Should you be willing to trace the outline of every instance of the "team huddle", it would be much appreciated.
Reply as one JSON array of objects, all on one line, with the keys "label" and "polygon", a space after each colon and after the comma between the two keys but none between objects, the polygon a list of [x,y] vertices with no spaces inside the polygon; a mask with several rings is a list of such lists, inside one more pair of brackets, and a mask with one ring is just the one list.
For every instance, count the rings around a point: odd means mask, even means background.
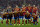
[{"label": "team huddle", "polygon": [[[37,13],[38,9],[35,5],[31,6],[30,7],[30,3],[27,7],[24,5],[20,8],[16,5],[17,6],[13,9],[15,10],[11,10],[13,11],[9,13],[7,9],[7,12],[4,12],[3,16],[2,14],[2,19],[1,23],[3,24],[3,20],[6,19],[6,24],[9,24],[9,18],[10,20],[10,24],[12,21],[12,25],[14,23],[15,25],[17,21],[17,24],[20,24],[20,19],[22,19],[22,24],[24,24],[24,16],[25,18],[25,24],[27,24],[27,20],[28,18],[28,23],[31,24],[31,23],[36,24],[38,24],[38,22],[39,14]],[[33,17],[33,21],[32,19]],[[14,19],[14,20],[13,21],[13,19]],[[37,23],[35,23],[35,22],[36,22]]]}]

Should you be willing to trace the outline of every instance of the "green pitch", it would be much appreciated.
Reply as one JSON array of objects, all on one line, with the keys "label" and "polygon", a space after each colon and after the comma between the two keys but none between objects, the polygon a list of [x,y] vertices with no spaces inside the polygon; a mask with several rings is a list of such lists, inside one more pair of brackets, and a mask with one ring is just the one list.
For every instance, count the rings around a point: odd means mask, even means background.
[{"label": "green pitch", "polygon": [[[5,19],[3,22],[3,24],[1,24],[1,18],[0,21],[0,27],[40,27],[40,19],[39,17],[39,21],[38,25],[29,24],[25,24],[25,20],[24,23],[24,25],[21,25],[22,23],[22,19],[20,20],[21,22],[20,21],[21,24],[19,25],[20,24],[16,25],[18,24],[13,25],[15,24],[12,25],[8,24],[7,26],[6,21]],[[10,23],[10,22],[9,21],[9,23]]]}]

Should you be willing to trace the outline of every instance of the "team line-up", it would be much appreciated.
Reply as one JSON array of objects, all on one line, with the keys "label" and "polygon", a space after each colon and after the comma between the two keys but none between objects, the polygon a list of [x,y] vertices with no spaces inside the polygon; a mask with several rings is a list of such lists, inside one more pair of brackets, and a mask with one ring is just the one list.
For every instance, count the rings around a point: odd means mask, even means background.
[{"label": "team line-up", "polygon": [[[24,24],[24,16],[25,18],[25,24],[27,24],[27,20],[28,18],[28,23],[31,24],[31,23],[35,24],[38,24],[39,20],[38,22],[39,16],[38,9],[35,5],[31,6],[30,7],[30,3],[27,7],[24,5],[20,8],[16,5],[16,7],[11,11],[13,12],[9,12],[8,8],[6,13],[5,11],[2,15],[2,19],[1,23],[3,24],[3,20],[6,19],[6,24],[9,24],[9,18],[10,20],[10,25],[12,21],[12,25],[14,23],[15,25],[17,21],[17,24],[20,24],[20,19],[22,19],[22,24]],[[13,19],[14,16],[14,21]],[[33,21],[32,19],[33,16]],[[37,23],[35,23],[35,22],[36,22]]]}]

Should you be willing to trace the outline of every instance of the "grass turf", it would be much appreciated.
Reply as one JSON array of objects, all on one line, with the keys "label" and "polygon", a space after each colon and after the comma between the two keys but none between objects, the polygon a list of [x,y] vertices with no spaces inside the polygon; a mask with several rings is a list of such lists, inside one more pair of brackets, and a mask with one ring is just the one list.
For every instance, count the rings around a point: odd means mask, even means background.
[{"label": "grass turf", "polygon": [[[18,25],[20,24],[16,25],[18,24],[14,25],[15,24],[12,25],[8,24],[7,26],[6,21],[5,19],[3,22],[3,24],[1,24],[1,18],[0,21],[0,27],[40,27],[40,19],[39,17],[39,21],[38,25],[28,24],[26,25],[24,21],[24,25]],[[22,23],[22,19],[20,20],[21,22],[19,23]],[[9,23],[10,23],[10,22],[9,21]]]}]

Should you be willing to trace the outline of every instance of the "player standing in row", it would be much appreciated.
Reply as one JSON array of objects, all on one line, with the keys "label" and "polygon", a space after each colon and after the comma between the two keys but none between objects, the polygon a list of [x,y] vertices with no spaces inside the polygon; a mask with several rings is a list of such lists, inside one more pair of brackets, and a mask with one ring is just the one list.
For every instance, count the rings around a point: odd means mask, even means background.
[{"label": "player standing in row", "polygon": [[[33,7],[29,4],[26,8],[28,12],[32,15],[32,13]],[[32,16],[30,18],[32,23]]]},{"label": "player standing in row", "polygon": [[34,5],[33,6],[33,13],[35,13],[36,14],[38,18],[37,19],[37,23],[39,18],[38,8]]},{"label": "player standing in row", "polygon": [[24,19],[23,19],[25,16],[26,10],[26,6],[24,4],[22,7],[22,12],[23,16],[21,16],[22,18],[22,24],[24,24]]},{"label": "player standing in row", "polygon": [[14,9],[14,18],[15,18],[14,22],[15,24],[17,19],[17,24],[20,23],[19,16],[19,12],[20,10],[18,6],[16,4],[16,7]]},{"label": "player standing in row", "polygon": [[2,15],[2,19],[1,23],[3,24],[3,20],[7,18],[6,17],[5,13],[6,15],[5,11]]},{"label": "player standing in row", "polygon": [[27,20],[28,18],[28,23],[31,23],[31,18],[30,20],[31,14],[27,11],[26,10],[25,17],[25,22],[27,25]]},{"label": "player standing in row", "polygon": [[11,11],[9,14],[10,21],[10,25],[11,25],[14,23],[12,22],[12,24],[11,23],[11,21],[13,21],[12,17],[13,17],[13,13]]},{"label": "player standing in row", "polygon": [[[34,24],[38,25],[38,20],[37,22],[38,18],[38,17],[34,12],[32,16],[33,16],[33,25],[36,25]],[[35,22],[36,22],[36,23],[35,24]]]},{"label": "player standing in row", "polygon": [[10,13],[6,12],[6,24],[9,24],[9,18],[10,20],[9,15],[9,14]]},{"label": "player standing in row", "polygon": [[3,20],[6,19],[6,24],[10,24],[7,22],[9,22],[8,18],[9,19],[8,17],[10,16],[6,16],[9,14],[6,12],[5,11],[2,15],[2,23],[3,25]]},{"label": "player standing in row", "polygon": [[10,18],[10,23],[11,25],[11,21],[12,17],[11,19],[12,15],[11,16],[12,8],[11,10],[12,7],[8,5],[7,8],[7,12],[6,17],[7,15],[7,19],[6,23],[7,21],[9,25],[9,20]]}]

